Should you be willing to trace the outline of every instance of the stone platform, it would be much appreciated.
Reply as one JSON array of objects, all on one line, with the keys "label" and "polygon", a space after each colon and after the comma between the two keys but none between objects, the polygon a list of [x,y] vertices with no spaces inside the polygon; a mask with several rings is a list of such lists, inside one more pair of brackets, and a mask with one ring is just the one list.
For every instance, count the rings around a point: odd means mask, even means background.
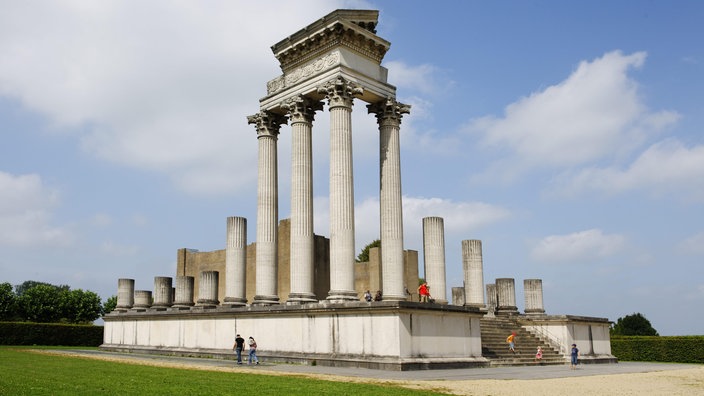
[{"label": "stone platform", "polygon": [[166,308],[152,308],[109,313],[104,317],[105,327],[102,350],[161,354],[183,356],[204,356],[232,358],[232,347],[236,334],[255,337],[259,348],[257,354],[268,361],[292,362],[341,367],[358,367],[399,371],[429,369],[484,367],[489,363],[482,355],[481,344],[480,319],[485,312],[473,307],[432,304],[402,301],[383,301],[379,302],[353,302],[334,304],[323,302],[315,304],[231,307],[217,306],[212,308],[196,307],[188,309]]}]

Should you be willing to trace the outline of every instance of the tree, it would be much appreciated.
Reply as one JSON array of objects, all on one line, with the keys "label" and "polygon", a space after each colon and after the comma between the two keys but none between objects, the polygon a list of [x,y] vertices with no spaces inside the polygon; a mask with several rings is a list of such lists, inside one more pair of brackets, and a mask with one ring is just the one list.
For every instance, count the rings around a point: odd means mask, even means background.
[{"label": "tree", "polygon": [[117,296],[113,295],[114,296],[109,297],[103,305],[102,314],[103,315],[107,314],[111,312],[116,308],[117,304]]},{"label": "tree", "polygon": [[649,320],[645,318],[645,316],[640,313],[635,313],[617,319],[617,323],[611,327],[611,334],[615,335],[634,336],[659,336],[658,332],[653,328]]},{"label": "tree", "polygon": [[89,291],[84,291],[81,289],[77,289],[63,292],[61,302],[62,319],[70,323],[89,323],[99,318],[102,310],[101,299],[96,293]]},{"label": "tree", "polygon": [[369,252],[371,248],[375,247],[379,247],[381,246],[381,242],[378,238],[364,247],[360,254],[357,257],[356,261],[359,262],[368,262],[369,260]]},{"label": "tree", "polygon": [[36,286],[40,285],[49,286],[65,290],[70,290],[69,286],[66,285],[56,286],[48,283],[35,281],[29,280],[31,281],[26,281],[19,285],[15,286],[15,292],[18,297],[23,295],[26,291]]},{"label": "tree", "polygon": [[38,284],[23,291],[18,297],[18,310],[21,318],[28,321],[46,323],[59,322],[62,317],[62,310],[61,306],[63,290],[56,286],[45,284]]},{"label": "tree", "polygon": [[0,321],[5,321],[12,320],[16,317],[17,309],[17,299],[11,284],[7,282],[0,284]]}]

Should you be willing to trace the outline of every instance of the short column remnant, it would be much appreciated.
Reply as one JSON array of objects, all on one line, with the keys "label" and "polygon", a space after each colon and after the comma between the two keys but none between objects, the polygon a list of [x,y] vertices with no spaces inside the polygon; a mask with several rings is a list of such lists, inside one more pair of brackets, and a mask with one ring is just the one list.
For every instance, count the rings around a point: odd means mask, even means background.
[{"label": "short column remnant", "polygon": [[203,271],[200,273],[199,288],[199,297],[196,303],[197,306],[208,308],[219,305],[218,294],[219,271]]},{"label": "short column remnant", "polygon": [[154,300],[151,308],[164,308],[168,307],[172,305],[172,277],[165,277],[156,276],[154,279]]},{"label": "short column remnant", "polygon": [[462,240],[462,254],[464,274],[465,300],[465,306],[472,306],[480,308],[485,308],[484,295],[483,267],[482,244],[480,240]]},{"label": "short column remnant", "polygon": [[493,316],[495,315],[498,303],[497,302],[498,300],[496,284],[486,284],[486,288],[487,306],[488,316]]},{"label": "short column remnant", "polygon": [[436,303],[443,304],[447,304],[446,293],[446,276],[445,253],[444,226],[444,221],[442,217],[427,217],[422,219],[423,227],[423,243],[424,265],[425,280],[430,288],[430,292]]},{"label": "short column remnant", "polygon": [[497,314],[502,315],[515,315],[519,313],[516,305],[515,288],[515,282],[513,278],[496,278],[496,285],[498,298],[497,305]]},{"label": "short column remnant", "polygon": [[542,279],[524,279],[525,314],[530,315],[542,315],[546,313],[543,305],[543,296]]},{"label": "short column remnant", "polygon": [[227,241],[225,257],[225,295],[223,305],[234,306],[242,306],[246,305],[246,255],[247,233],[247,220],[243,217],[227,217]]},{"label": "short column remnant", "polygon": [[175,293],[173,307],[176,308],[191,308],[194,304],[194,277],[190,276],[176,276],[175,281]]},{"label": "short column remnant", "polygon": [[120,312],[124,312],[132,308],[134,304],[134,287],[135,281],[134,279],[120,278],[118,281],[118,289],[116,311]]},{"label": "short column remnant", "polygon": [[464,306],[465,302],[464,293],[464,287],[452,287],[451,291],[452,293],[452,305],[463,306]]},{"label": "short column remnant", "polygon": [[134,290],[134,304],[132,308],[133,310],[142,311],[147,309],[151,307],[152,301],[152,292],[145,290]]}]

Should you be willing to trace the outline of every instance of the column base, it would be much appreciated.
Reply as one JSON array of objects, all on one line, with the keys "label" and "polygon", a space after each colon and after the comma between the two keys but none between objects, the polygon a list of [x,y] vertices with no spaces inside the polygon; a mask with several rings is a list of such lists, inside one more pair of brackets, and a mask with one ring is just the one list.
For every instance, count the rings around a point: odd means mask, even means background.
[{"label": "column base", "polygon": [[287,301],[285,302],[288,304],[293,304],[291,305],[300,304],[317,303],[318,301],[315,295],[311,293],[290,293]]},{"label": "column base", "polygon": [[215,306],[219,305],[220,302],[218,300],[206,299],[198,299],[196,303],[196,306]]},{"label": "column base", "polygon": [[229,297],[225,297],[223,302],[222,305],[225,306],[246,306],[247,301],[246,298]]},{"label": "column base", "polygon": [[280,304],[279,299],[279,297],[274,295],[269,296],[263,295],[255,295],[252,305],[276,305]]},{"label": "column base", "polygon": [[172,305],[173,308],[189,308],[194,306],[195,304],[192,302],[177,302]]},{"label": "column base", "polygon": [[360,299],[356,291],[339,291],[331,290],[328,294],[327,301],[332,302],[340,302],[359,301]]}]

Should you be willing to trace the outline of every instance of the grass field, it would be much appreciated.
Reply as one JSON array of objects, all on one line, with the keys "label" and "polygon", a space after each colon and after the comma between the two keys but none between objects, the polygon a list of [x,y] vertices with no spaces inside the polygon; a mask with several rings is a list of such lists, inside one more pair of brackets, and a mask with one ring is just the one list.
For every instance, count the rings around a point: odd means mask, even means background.
[{"label": "grass field", "polygon": [[391,386],[329,381],[290,376],[279,376],[155,367],[81,358],[33,353],[41,348],[11,347],[2,346],[0,350],[0,395],[90,395],[101,394],[124,395],[230,395],[242,393],[257,395],[382,395],[386,396],[401,395],[437,395],[442,394]]}]

